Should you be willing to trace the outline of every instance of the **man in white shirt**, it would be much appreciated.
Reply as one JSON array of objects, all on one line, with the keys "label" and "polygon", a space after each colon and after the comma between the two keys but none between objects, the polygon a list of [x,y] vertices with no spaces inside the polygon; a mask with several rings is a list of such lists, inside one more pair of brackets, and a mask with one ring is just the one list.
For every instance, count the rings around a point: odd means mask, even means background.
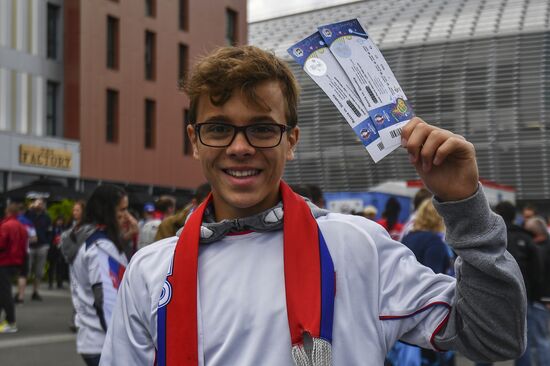
[{"label": "man in white shirt", "polygon": [[398,340],[437,350],[456,349],[474,360],[484,361],[516,358],[525,349],[525,290],[518,266],[506,250],[506,229],[501,219],[491,212],[479,184],[474,146],[460,136],[413,118],[404,129],[402,145],[427,188],[435,194],[435,206],[446,221],[448,241],[461,258],[457,259],[457,279],[438,274],[419,264],[408,248],[391,239],[382,227],[362,217],[330,213],[298,198],[281,179],[286,162],[293,159],[300,133],[297,121],[298,85],[288,66],[274,55],[251,46],[221,48],[197,63],[186,88],[191,101],[189,134],[195,156],[212,188],[212,195],[189,217],[179,236],[165,239],[138,251],[127,268],[102,353],[101,365],[312,365],[383,365],[386,352]]}]

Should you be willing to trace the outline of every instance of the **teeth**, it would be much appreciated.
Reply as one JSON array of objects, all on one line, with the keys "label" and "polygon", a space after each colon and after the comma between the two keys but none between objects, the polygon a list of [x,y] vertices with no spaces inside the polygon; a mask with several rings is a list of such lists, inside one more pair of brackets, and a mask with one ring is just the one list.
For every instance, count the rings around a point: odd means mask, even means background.
[{"label": "teeth", "polygon": [[259,170],[248,170],[244,171],[230,170],[226,170],[227,173],[232,176],[237,177],[244,177],[253,176],[259,174]]}]

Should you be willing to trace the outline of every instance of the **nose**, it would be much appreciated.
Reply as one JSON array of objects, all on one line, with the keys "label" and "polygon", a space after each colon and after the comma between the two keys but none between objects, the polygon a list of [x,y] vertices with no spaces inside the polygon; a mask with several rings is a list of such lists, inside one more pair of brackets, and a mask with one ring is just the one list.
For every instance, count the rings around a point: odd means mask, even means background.
[{"label": "nose", "polygon": [[239,156],[246,156],[254,154],[255,148],[250,145],[245,135],[244,131],[239,131],[236,135],[231,144],[226,148],[226,152],[228,155]]}]

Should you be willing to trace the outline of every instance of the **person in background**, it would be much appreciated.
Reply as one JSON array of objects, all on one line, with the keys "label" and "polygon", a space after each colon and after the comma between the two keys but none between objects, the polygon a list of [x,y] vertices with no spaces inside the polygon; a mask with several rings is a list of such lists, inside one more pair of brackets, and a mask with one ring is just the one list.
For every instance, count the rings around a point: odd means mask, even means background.
[{"label": "person in background", "polygon": [[376,221],[376,216],[378,212],[377,208],[376,207],[372,205],[369,205],[365,207],[362,212],[362,216],[370,220],[375,221]]},{"label": "person in background", "polygon": [[5,320],[0,323],[0,333],[12,333],[17,332],[15,309],[11,286],[11,279],[16,273],[19,268],[24,262],[25,254],[28,243],[28,236],[26,228],[16,219],[19,212],[19,207],[17,203],[10,203],[5,210],[5,218],[0,224],[0,310],[4,310],[6,314]]},{"label": "person in background", "polygon": [[403,228],[403,224],[398,221],[399,214],[401,210],[401,205],[395,197],[390,197],[387,201],[384,210],[382,214],[382,218],[377,221],[377,223],[384,227],[390,235],[394,240],[398,240],[401,232]]},{"label": "person in background", "polygon": [[155,207],[154,203],[148,202],[144,204],[142,212],[142,217],[138,222],[139,230],[140,228],[140,231],[144,224],[155,218],[154,216],[155,212]]},{"label": "person in background", "polygon": [[82,223],[84,213],[86,204],[87,203],[83,200],[78,200],[73,204],[72,213],[71,229],[80,226]]},{"label": "person in background", "polygon": [[155,204],[156,211],[155,212],[154,218],[146,222],[140,229],[138,239],[138,250],[154,242],[157,233],[160,225],[163,219],[170,216],[174,214],[176,202],[175,198],[170,196],[164,195],[157,200]]},{"label": "person in background", "polygon": [[536,216],[530,218],[525,222],[524,227],[531,235],[539,251],[542,264],[542,280],[538,289],[536,292],[534,301],[530,305],[527,312],[528,320],[528,329],[531,328],[530,337],[528,345],[531,352],[531,358],[535,361],[537,365],[550,365],[550,263],[550,240],[545,221],[540,217]]},{"label": "person in background", "polygon": [[[431,200],[426,198],[420,205],[416,213],[412,230],[403,238],[402,243],[408,247],[414,254],[417,260],[422,264],[430,268],[436,273],[447,274],[449,273],[453,263],[448,246],[441,238],[445,230],[443,219],[437,212]],[[454,365],[454,352],[436,352],[426,349],[422,349],[420,353],[421,357],[421,365],[432,366],[449,366]]]},{"label": "person in background", "polygon": [[24,299],[25,291],[27,283],[27,279],[29,272],[29,246],[32,244],[37,242],[37,237],[33,222],[25,216],[25,206],[20,204],[20,210],[19,214],[17,218],[20,223],[26,228],[28,236],[28,241],[25,253],[25,258],[23,263],[20,267],[18,274],[17,283],[17,292],[14,296],[14,301],[16,304],[20,304],[24,303]]},{"label": "person in background", "polygon": [[39,293],[39,286],[43,276],[47,257],[52,237],[52,225],[51,220],[47,214],[44,199],[38,198],[31,202],[29,209],[25,215],[29,220],[33,222],[37,235],[37,241],[34,243],[30,243],[29,256],[29,270],[31,275],[34,275],[33,284],[33,291],[31,299],[37,301],[42,301],[42,297]]},{"label": "person in background", "polygon": [[523,221],[524,225],[530,219],[536,216],[537,214],[537,209],[535,205],[530,203],[528,203],[523,207],[522,214]]},{"label": "person in background", "polygon": [[124,244],[120,230],[126,219],[128,204],[128,198],[126,193],[122,188],[112,185],[101,185],[94,190],[87,202],[83,225],[76,233],[73,228],[74,238],[63,244],[64,252],[69,251],[73,254],[69,258],[72,285],[71,292],[74,306],[76,310],[77,342],[77,352],[81,355],[88,366],[98,366],[106,331],[111,319],[112,312],[116,299],[117,292],[127,264],[127,260],[124,250]]},{"label": "person in background", "polygon": [[138,221],[134,215],[127,209],[122,219],[121,230],[120,234],[122,239],[124,251],[128,259],[129,260],[137,250],[138,248],[139,226]]},{"label": "person in background", "polygon": [[[85,200],[78,200],[73,204],[72,211],[72,218],[71,227],[62,233],[59,248],[68,267],[71,265],[79,249],[79,243],[81,244],[84,240],[83,238],[77,239],[78,236],[86,236],[90,234],[81,229],[84,219],[84,215],[86,204]],[[73,311],[69,323],[69,328],[72,332],[76,332],[77,328],[75,322],[76,312],[73,300]],[[73,287],[73,281],[68,270],[68,278],[71,290]]]},{"label": "person in background", "polygon": [[404,226],[399,238],[399,241],[402,241],[403,237],[409,233],[413,228],[415,218],[415,214],[418,209],[423,202],[428,199],[431,199],[433,196],[431,192],[425,188],[420,188],[415,194],[413,201],[413,210]]},{"label": "person in background", "polygon": [[[495,212],[504,219],[507,229],[507,248],[510,253],[516,260],[522,273],[527,293],[528,306],[527,313],[528,322],[527,335],[527,348],[523,355],[514,362],[515,366],[532,366],[531,358],[533,337],[539,336],[536,331],[533,321],[529,322],[529,319],[533,317],[533,305],[537,299],[539,290],[543,284],[544,277],[543,266],[543,256],[544,252],[534,243],[530,232],[521,227],[514,224],[516,213],[516,208],[511,202],[503,201],[496,205]],[[491,363],[476,363],[476,366],[489,366],[494,365]]]},{"label": "person in background", "polygon": [[166,218],[160,223],[154,240],[157,241],[170,237],[175,236],[178,230],[182,228],[189,214],[193,212],[196,208],[210,193],[211,189],[210,184],[204,183],[197,188],[191,201],[181,212]]},{"label": "person in background", "polygon": [[313,184],[311,184],[307,185],[311,195],[311,200],[313,204],[320,208],[325,208],[325,201],[322,189],[317,185]]},{"label": "person in background", "polygon": [[48,259],[49,263],[48,274],[49,289],[53,289],[54,279],[55,278],[58,289],[62,289],[64,280],[67,276],[66,263],[59,248],[61,241],[61,235],[66,229],[64,216],[58,216],[55,221],[52,230],[52,240],[48,254]]}]

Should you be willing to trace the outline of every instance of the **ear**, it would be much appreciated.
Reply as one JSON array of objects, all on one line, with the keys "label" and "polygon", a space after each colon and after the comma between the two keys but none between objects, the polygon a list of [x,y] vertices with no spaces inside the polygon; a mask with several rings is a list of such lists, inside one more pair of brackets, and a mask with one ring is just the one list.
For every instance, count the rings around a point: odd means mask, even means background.
[{"label": "ear", "polygon": [[198,160],[199,160],[198,147],[198,136],[194,127],[194,124],[189,124],[187,127],[187,133],[193,149],[193,157]]},{"label": "ear", "polygon": [[298,126],[292,128],[290,132],[287,133],[288,147],[286,159],[289,161],[294,159],[294,152],[297,146],[298,140],[299,140],[300,130]]}]

